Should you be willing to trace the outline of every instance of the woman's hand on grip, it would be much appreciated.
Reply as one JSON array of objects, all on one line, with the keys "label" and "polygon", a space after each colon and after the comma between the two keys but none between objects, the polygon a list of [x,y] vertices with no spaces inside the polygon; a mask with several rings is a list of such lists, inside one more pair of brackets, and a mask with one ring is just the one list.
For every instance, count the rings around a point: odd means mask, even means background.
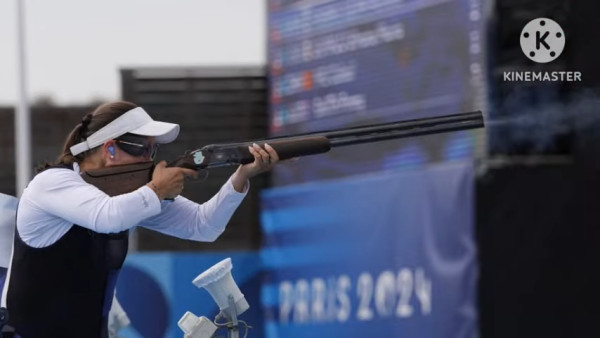
[{"label": "woman's hand on grip", "polygon": [[153,173],[151,182],[147,185],[154,190],[160,200],[167,199],[171,199],[181,194],[184,188],[185,177],[195,177],[199,174],[195,170],[178,167],[166,167],[166,161],[161,161],[156,165]]}]

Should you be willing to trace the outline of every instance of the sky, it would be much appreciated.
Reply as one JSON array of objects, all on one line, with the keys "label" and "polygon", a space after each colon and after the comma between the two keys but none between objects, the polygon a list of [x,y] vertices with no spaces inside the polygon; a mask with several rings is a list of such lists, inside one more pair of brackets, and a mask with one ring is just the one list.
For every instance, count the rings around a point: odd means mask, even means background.
[{"label": "sky", "polygon": [[[40,97],[51,97],[54,102],[61,105],[82,104],[90,101],[120,99],[120,81],[119,68],[146,66],[224,66],[235,65],[258,66],[266,64],[266,0],[101,0],[24,0],[25,4],[27,79],[28,96],[30,103]],[[0,105],[14,105],[18,97],[17,50],[17,0],[0,0]]]}]

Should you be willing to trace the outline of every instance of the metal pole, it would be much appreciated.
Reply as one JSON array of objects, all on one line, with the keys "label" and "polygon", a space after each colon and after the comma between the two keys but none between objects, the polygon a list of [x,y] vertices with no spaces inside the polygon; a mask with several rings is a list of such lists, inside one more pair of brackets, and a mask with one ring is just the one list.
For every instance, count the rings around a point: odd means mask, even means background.
[{"label": "metal pole", "polygon": [[25,22],[25,0],[16,0],[17,6],[17,45],[18,58],[17,56],[18,67],[19,99],[15,111],[15,136],[16,188],[16,194],[19,198],[30,180],[32,168],[31,159],[31,141],[30,112],[28,103],[27,82],[27,64],[26,45]]},{"label": "metal pole", "polygon": [[235,302],[233,295],[229,294],[228,296],[228,300],[231,318],[226,318],[231,320],[231,324],[227,325],[228,331],[228,337],[231,338],[239,338],[239,324],[237,316],[237,310]]}]

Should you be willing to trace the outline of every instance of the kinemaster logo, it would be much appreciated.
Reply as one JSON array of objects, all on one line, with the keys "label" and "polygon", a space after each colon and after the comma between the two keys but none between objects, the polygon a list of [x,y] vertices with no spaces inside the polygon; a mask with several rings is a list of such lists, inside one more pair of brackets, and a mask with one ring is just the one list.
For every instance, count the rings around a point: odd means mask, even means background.
[{"label": "kinemaster logo", "polygon": [[520,44],[523,51],[526,56],[533,61],[539,63],[547,63],[552,61],[559,57],[565,46],[566,41],[564,33],[560,25],[551,19],[543,18],[539,18],[533,20],[526,24],[521,33]]},{"label": "kinemaster logo", "polygon": [[[528,22],[523,28],[520,35],[520,46],[525,56],[532,61],[539,64],[545,64],[550,63],[558,58],[562,53],[565,47],[567,38],[561,26],[554,20],[547,18],[538,18]],[[550,82],[581,82],[581,71],[507,71],[503,74],[504,81],[533,82],[531,81]]]}]

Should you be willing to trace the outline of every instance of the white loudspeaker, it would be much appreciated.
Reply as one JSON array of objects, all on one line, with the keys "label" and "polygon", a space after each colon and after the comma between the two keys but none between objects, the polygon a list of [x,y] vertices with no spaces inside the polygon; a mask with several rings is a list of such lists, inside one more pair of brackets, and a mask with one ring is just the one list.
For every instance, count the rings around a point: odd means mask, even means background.
[{"label": "white loudspeaker", "polygon": [[[202,273],[193,280],[193,284],[200,288],[205,288],[209,293],[218,305],[221,311],[225,314],[228,319],[239,316],[250,307],[234,280],[231,273],[232,267],[231,258],[226,258]],[[233,298],[235,309],[230,307],[229,296]]]}]

